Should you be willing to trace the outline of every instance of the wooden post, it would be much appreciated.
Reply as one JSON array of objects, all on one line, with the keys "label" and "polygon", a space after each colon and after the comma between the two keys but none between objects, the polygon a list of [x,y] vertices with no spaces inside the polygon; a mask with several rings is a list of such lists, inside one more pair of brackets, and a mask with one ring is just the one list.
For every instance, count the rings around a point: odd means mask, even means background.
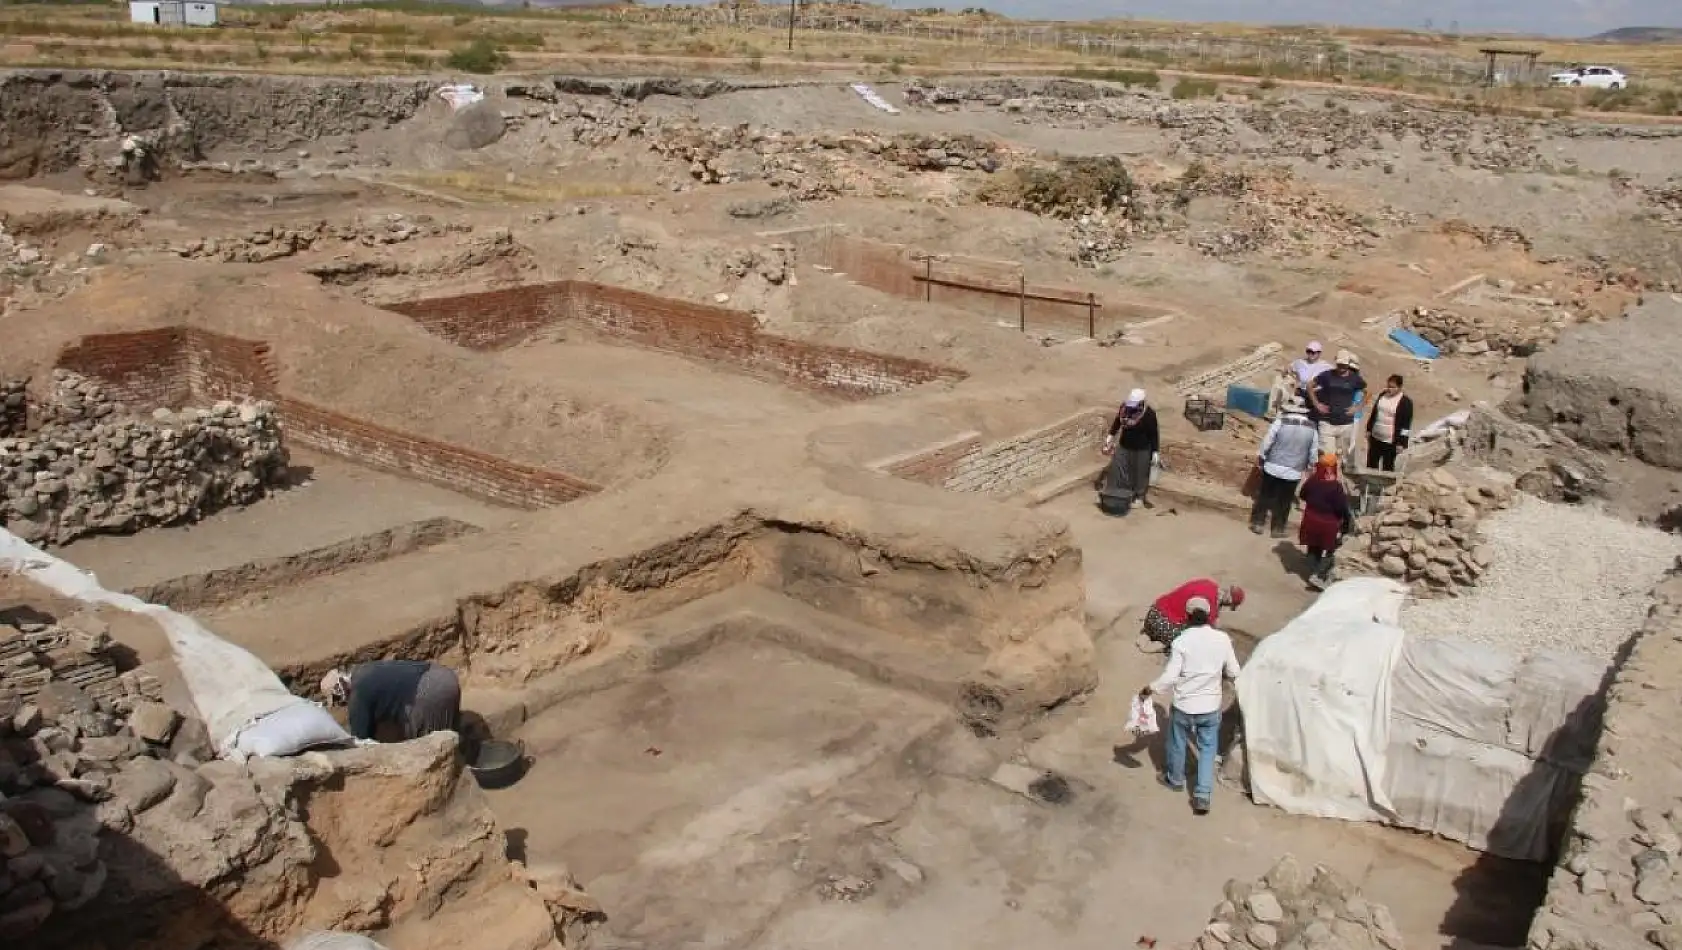
[{"label": "wooden post", "polygon": [[1090,339],[1096,339],[1095,328],[1095,294],[1089,291],[1088,295],[1089,327],[1089,331],[1088,335]]},{"label": "wooden post", "polygon": [[1026,302],[1027,304],[1025,271],[1019,275],[1019,329],[1022,333],[1026,331]]},{"label": "wooden post", "polygon": [[932,276],[932,256],[925,256],[925,301],[932,301],[932,289],[933,285]]},{"label": "wooden post", "polygon": [[792,53],[794,38],[797,0],[790,0],[787,46],[787,50]]}]

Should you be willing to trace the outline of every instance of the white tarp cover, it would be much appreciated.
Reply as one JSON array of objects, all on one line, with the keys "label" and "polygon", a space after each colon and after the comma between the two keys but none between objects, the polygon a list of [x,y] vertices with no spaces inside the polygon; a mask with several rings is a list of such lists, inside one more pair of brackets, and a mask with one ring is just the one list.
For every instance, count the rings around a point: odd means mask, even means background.
[{"label": "white tarp cover", "polygon": [[447,84],[438,89],[438,95],[451,105],[452,112],[480,102],[485,98],[483,93],[473,85],[464,83],[457,84]]},{"label": "white tarp cover", "polygon": [[1387,578],[1355,578],[1331,585],[1311,607],[1280,631],[1260,641],[1237,681],[1238,701],[1244,717],[1245,747],[1254,800],[1292,813],[1349,820],[1387,821],[1395,814],[1388,799],[1385,766],[1389,743],[1391,674],[1401,654],[1404,636],[1398,622],[1407,587]]},{"label": "white tarp cover", "polygon": [[239,759],[238,742],[241,732],[267,715],[298,704],[310,705],[308,700],[293,695],[267,665],[247,651],[216,636],[193,619],[126,594],[105,590],[94,575],[37,548],[0,528],[0,567],[19,573],[61,595],[92,604],[103,604],[149,617],[163,629],[171,645],[178,668],[220,756]]},{"label": "white tarp cover", "polygon": [[1552,828],[1567,819],[1574,776],[1587,769],[1596,742],[1595,699],[1605,664],[1582,655],[1542,652],[1523,658],[1498,648],[1459,639],[1405,636],[1396,620],[1406,589],[1386,579],[1363,578],[1334,585],[1307,611],[1258,646],[1237,684],[1254,799],[1297,814],[1390,823],[1440,835],[1505,858],[1548,860]]},{"label": "white tarp cover", "polygon": [[875,90],[865,83],[852,83],[851,88],[869,104],[878,109],[890,114],[898,114],[900,110],[885,100]]}]

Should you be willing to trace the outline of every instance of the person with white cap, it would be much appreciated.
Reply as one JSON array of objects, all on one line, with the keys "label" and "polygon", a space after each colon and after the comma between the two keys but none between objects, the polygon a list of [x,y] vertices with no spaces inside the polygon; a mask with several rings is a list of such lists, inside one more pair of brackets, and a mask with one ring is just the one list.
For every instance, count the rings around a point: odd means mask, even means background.
[{"label": "person with white cap", "polygon": [[1310,417],[1318,426],[1320,441],[1319,451],[1345,457],[1354,449],[1356,415],[1361,407],[1361,398],[1367,387],[1361,374],[1358,357],[1351,351],[1339,350],[1333,368],[1314,377],[1309,387]]},{"label": "person with white cap", "polygon": [[1236,679],[1241,670],[1229,635],[1210,624],[1212,605],[1206,598],[1197,597],[1187,601],[1187,613],[1191,626],[1172,641],[1164,673],[1140,691],[1141,698],[1172,693],[1169,728],[1167,732],[1164,769],[1158,780],[1174,792],[1186,789],[1186,747],[1195,742],[1198,762],[1191,795],[1194,814],[1205,815],[1210,808],[1224,696],[1223,679]]},{"label": "person with white cap", "polygon": [[1291,506],[1299,484],[1319,454],[1320,439],[1317,427],[1309,418],[1303,399],[1292,396],[1286,403],[1267,431],[1258,449],[1256,464],[1260,472],[1249,520],[1250,531],[1259,535],[1271,525],[1272,538],[1285,538]]},{"label": "person with white cap", "polygon": [[1305,348],[1305,355],[1293,361],[1290,368],[1297,378],[1299,391],[1306,397],[1309,385],[1320,374],[1333,368],[1332,364],[1324,362],[1322,344],[1318,341],[1309,341]]},{"label": "person with white cap", "polygon": [[321,681],[321,690],[329,705],[348,706],[348,730],[358,740],[373,740],[382,726],[408,740],[439,731],[459,731],[461,696],[459,680],[454,670],[432,662],[415,660],[380,660],[360,664],[348,673],[340,669],[330,670]]},{"label": "person with white cap", "polygon": [[1148,495],[1152,468],[1156,464],[1160,447],[1159,425],[1155,411],[1149,404],[1144,390],[1135,388],[1128,395],[1108,430],[1102,451],[1112,456],[1103,476],[1099,491],[1100,505],[1106,513],[1125,514],[1135,501],[1148,507]]}]

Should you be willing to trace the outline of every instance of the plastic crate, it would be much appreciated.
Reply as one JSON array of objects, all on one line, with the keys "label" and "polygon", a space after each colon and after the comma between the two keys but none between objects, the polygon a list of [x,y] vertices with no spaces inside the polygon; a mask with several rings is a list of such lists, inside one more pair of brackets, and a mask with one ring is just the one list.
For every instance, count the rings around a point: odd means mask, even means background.
[{"label": "plastic crate", "polygon": [[1226,410],[1231,411],[1242,412],[1258,418],[1265,418],[1267,414],[1269,391],[1233,383],[1226,390]]},{"label": "plastic crate", "polygon": [[1207,397],[1193,396],[1186,400],[1184,411],[1185,416],[1198,431],[1212,431],[1224,428],[1226,416],[1226,410]]}]

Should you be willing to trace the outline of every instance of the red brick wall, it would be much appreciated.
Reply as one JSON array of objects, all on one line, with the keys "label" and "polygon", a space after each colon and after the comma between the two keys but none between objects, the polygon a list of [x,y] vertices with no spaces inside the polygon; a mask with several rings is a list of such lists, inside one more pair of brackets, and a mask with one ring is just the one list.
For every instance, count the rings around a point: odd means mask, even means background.
[{"label": "red brick wall", "polygon": [[368,466],[389,470],[510,506],[533,508],[559,505],[599,490],[590,483],[559,472],[543,470],[462,447],[421,437],[338,413],[283,395],[277,401],[285,432],[293,442]]},{"label": "red brick wall", "polygon": [[286,436],[293,442],[367,466],[389,470],[502,504],[532,508],[557,505],[600,490],[595,485],[562,472],[537,468],[354,418],[278,392],[278,376],[268,344],[189,328],[168,329],[86,337],[60,354],[59,366],[102,380],[135,409],[244,398],[270,399],[276,403]]},{"label": "red brick wall", "polygon": [[389,306],[390,310],[408,316],[437,336],[469,349],[494,350],[511,346],[535,330],[556,322],[562,318],[567,307],[568,282],[525,286],[450,297],[412,301]]},{"label": "red brick wall", "polygon": [[87,336],[61,352],[57,366],[102,381],[112,396],[136,409],[163,407],[178,408],[190,402],[193,395],[185,365],[184,328],[164,328],[154,330]]},{"label": "red brick wall", "polygon": [[864,398],[898,391],[930,381],[963,379],[963,372],[925,362],[835,346],[807,343],[761,333],[750,313],[684,302],[597,284],[572,282],[570,315],[609,335],[653,348],[718,362],[804,388],[816,389],[848,398]]},{"label": "red brick wall", "polygon": [[609,336],[646,347],[716,362],[792,385],[858,399],[892,392],[939,379],[962,379],[962,372],[923,362],[840,347],[806,343],[761,333],[752,315],[738,311],[675,300],[604,285],[567,281],[467,295],[410,302],[392,307],[446,340],[471,349],[492,350],[512,345],[538,328],[566,319],[578,320]]}]

